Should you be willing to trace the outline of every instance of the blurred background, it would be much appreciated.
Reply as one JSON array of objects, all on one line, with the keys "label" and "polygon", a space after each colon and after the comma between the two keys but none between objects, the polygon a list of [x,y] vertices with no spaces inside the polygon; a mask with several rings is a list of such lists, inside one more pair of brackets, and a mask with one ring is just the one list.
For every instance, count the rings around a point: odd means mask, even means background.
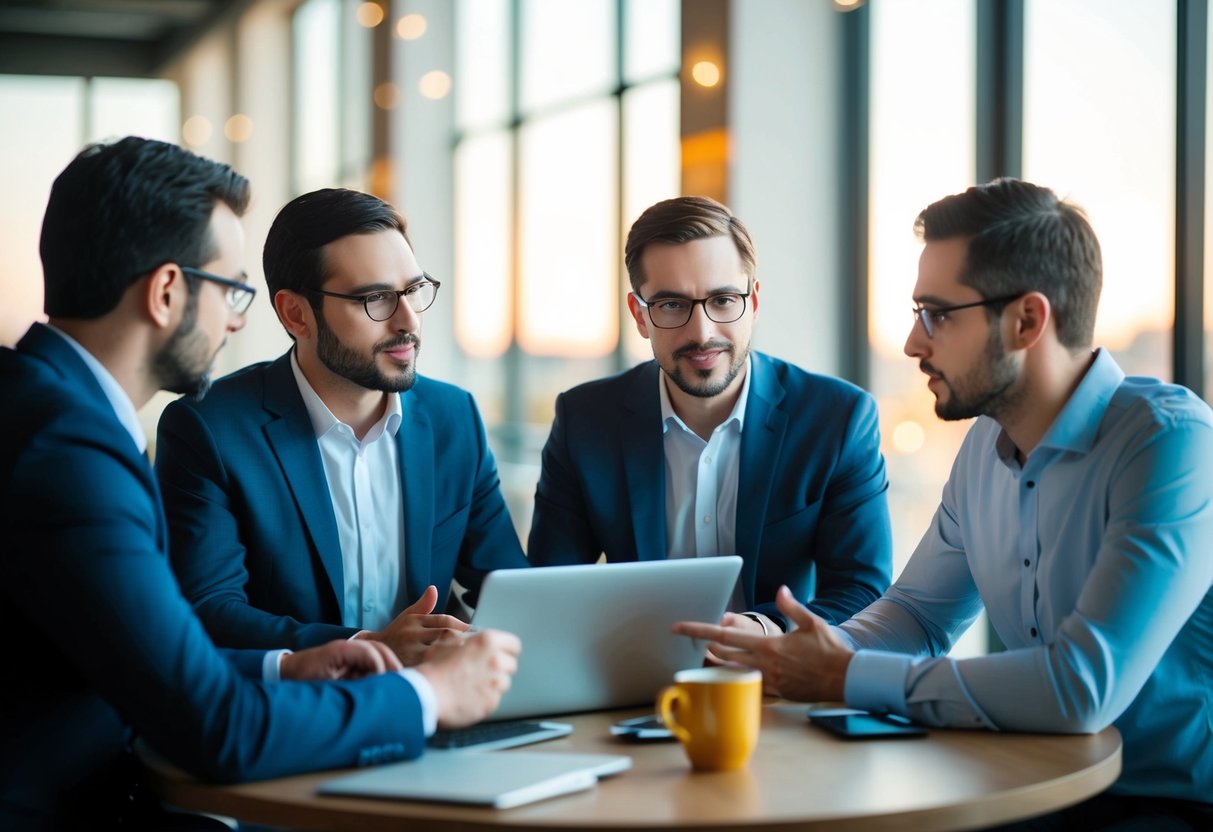
[{"label": "blurred background", "polygon": [[[276,211],[293,196],[319,187],[347,186],[377,193],[404,211],[419,260],[444,286],[424,320],[421,372],[471,389],[483,410],[513,516],[525,543],[539,458],[557,392],[651,356],[626,313],[622,243],[631,222],[649,203],[682,193],[710,195],[729,204],[755,236],[763,303],[754,346],[819,372],[841,375],[869,389],[879,400],[899,571],[928,522],[967,423],[940,423],[916,364],[902,354],[920,245],[911,230],[917,213],[933,200],[1002,174],[1046,184],[1085,207],[1104,246],[1105,282],[1096,337],[1128,371],[1179,381],[1205,395],[1210,306],[1206,297],[1207,9],[1203,0],[347,0],[0,0],[0,342],[11,345],[43,311],[37,238],[51,180],[86,143],[134,134],[171,141],[234,166],[254,182],[254,203],[246,222],[248,273],[261,286],[260,247]],[[219,360],[218,374],[279,355],[290,344],[262,296]],[[142,413],[151,436],[165,400],[157,399]],[[965,650],[985,650],[983,628],[976,629]]]}]

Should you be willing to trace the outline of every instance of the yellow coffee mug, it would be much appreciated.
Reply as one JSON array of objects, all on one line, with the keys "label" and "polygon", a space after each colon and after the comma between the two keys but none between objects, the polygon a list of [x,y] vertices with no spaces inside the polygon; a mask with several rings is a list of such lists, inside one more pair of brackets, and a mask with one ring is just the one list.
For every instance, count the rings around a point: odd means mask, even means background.
[{"label": "yellow coffee mug", "polygon": [[707,667],[678,671],[674,677],[674,684],[659,692],[656,708],[668,728],[681,743],[693,767],[698,770],[734,770],[744,767],[757,744],[760,726],[762,695],[761,673],[757,670],[719,667]]}]

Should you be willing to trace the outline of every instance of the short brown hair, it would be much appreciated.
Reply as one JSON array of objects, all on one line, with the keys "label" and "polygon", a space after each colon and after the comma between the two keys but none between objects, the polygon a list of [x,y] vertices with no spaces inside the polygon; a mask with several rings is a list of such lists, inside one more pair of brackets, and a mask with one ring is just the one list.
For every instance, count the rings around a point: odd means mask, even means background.
[{"label": "short brown hair", "polygon": [[695,240],[727,235],[731,237],[739,253],[745,273],[752,283],[756,272],[756,257],[752,239],[745,225],[725,206],[711,198],[699,196],[689,196],[668,199],[657,203],[645,210],[632,225],[625,246],[625,263],[633,290],[637,292],[644,281],[640,263],[643,252],[650,243],[682,244]]}]

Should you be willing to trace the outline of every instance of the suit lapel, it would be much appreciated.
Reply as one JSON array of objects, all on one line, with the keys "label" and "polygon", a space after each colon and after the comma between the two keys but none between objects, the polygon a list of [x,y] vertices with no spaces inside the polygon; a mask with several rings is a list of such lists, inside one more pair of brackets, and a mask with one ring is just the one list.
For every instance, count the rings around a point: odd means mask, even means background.
[{"label": "suit lapel", "polygon": [[767,360],[757,353],[752,353],[752,378],[741,440],[737,512],[735,535],[736,549],[744,556],[740,580],[745,589],[747,605],[752,606],[761,536],[776,469],[787,427],[788,416],[779,406],[786,393]]},{"label": "suit lapel", "polygon": [[313,428],[290,366],[290,352],[273,362],[266,372],[264,406],[271,419],[262,428],[272,451],[282,469],[288,486],[294,497],[303,521],[332,587],[338,610],[342,609],[344,590],[342,553],[326,477]]},{"label": "suit lapel", "polygon": [[[406,603],[412,603],[431,582],[432,536],[435,522],[434,511],[434,468],[435,450],[432,426],[428,415],[420,407],[415,390],[402,396],[402,420],[396,435],[400,464],[401,488],[404,510],[404,534],[405,544],[404,571]],[[438,587],[441,599],[447,591],[447,587]]]},{"label": "suit lapel", "polygon": [[619,429],[627,481],[629,499],[637,560],[662,560],[667,556],[666,534],[664,450],[658,383],[659,368],[656,362],[650,362],[636,374],[622,399]]}]

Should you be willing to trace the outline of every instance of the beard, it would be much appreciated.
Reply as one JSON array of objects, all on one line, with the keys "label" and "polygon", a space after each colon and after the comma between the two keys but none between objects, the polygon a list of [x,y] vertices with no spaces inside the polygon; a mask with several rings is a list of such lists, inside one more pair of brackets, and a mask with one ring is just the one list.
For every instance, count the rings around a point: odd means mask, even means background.
[{"label": "beard", "polygon": [[921,366],[940,376],[950,393],[945,401],[937,396],[935,410],[938,417],[946,421],[957,421],[985,415],[996,419],[1016,407],[1023,396],[1023,390],[1012,388],[1018,379],[1018,366],[1002,346],[1000,333],[994,329],[982,354],[979,363],[953,382],[944,377],[927,362],[921,362]]},{"label": "beard", "polygon": [[[710,341],[703,344],[689,344],[679,348],[671,356],[670,367],[661,366],[663,370],[681,391],[689,395],[701,398],[712,398],[724,392],[738,376],[744,366],[749,354],[749,342],[739,349],[732,344],[722,341]],[[709,350],[722,350],[722,355],[727,355],[729,362],[728,370],[720,380],[712,381],[712,374],[717,367],[705,370],[692,370],[686,374],[676,359],[687,353]]]},{"label": "beard", "polygon": [[[370,356],[365,356],[343,344],[329,327],[322,314],[317,314],[317,358],[333,373],[363,388],[388,393],[401,393],[411,389],[416,379],[415,360],[420,348],[419,338],[414,333],[406,333],[375,345]],[[414,345],[414,360],[396,374],[390,376],[379,368],[376,358],[379,353],[408,344]]]},{"label": "beard", "polygon": [[203,398],[211,385],[211,371],[216,353],[209,354],[209,347],[205,334],[197,328],[198,294],[190,292],[181,323],[165,344],[152,359],[153,371],[160,389],[187,396],[195,400]]}]

